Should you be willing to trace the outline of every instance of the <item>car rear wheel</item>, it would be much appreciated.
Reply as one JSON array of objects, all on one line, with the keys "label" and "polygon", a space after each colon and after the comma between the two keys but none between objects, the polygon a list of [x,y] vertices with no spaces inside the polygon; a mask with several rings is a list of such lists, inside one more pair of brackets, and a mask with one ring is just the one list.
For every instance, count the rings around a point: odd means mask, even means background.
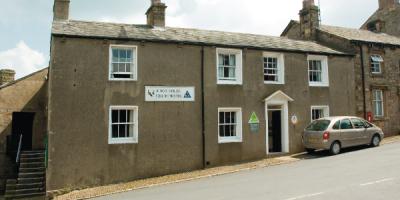
[{"label": "car rear wheel", "polygon": [[371,141],[371,145],[372,147],[376,147],[380,145],[381,140],[379,135],[374,135]]},{"label": "car rear wheel", "polygon": [[332,155],[336,155],[340,153],[341,150],[341,146],[339,142],[337,141],[335,141],[335,142],[331,144],[330,150],[330,154]]}]

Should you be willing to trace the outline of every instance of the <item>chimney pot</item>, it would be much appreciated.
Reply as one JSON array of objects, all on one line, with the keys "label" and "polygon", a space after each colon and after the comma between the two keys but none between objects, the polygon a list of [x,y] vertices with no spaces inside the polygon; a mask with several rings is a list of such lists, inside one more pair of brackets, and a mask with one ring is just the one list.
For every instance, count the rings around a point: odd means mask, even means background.
[{"label": "chimney pot", "polygon": [[165,27],[165,13],[167,6],[159,0],[151,0],[151,5],[149,9],[148,9],[146,13],[147,17],[147,25],[155,27]]},{"label": "chimney pot", "polygon": [[69,10],[70,0],[54,0],[53,13],[53,20],[68,20],[69,18]]},{"label": "chimney pot", "polygon": [[394,9],[396,6],[400,6],[400,1],[398,0],[379,0],[379,9]]},{"label": "chimney pot", "polygon": [[0,72],[0,86],[13,81],[15,80],[15,71],[10,69],[1,69]]},{"label": "chimney pot", "polygon": [[303,3],[303,8],[309,8],[313,6],[315,6],[315,4],[314,0],[304,0]]}]

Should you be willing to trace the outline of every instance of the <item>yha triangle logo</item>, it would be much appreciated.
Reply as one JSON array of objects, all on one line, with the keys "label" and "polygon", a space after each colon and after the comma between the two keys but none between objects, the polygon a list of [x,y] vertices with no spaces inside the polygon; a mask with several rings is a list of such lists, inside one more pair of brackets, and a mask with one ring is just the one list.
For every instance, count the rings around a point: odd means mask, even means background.
[{"label": "yha triangle logo", "polygon": [[189,92],[190,91],[186,91],[186,94],[185,92],[184,98],[192,98]]}]

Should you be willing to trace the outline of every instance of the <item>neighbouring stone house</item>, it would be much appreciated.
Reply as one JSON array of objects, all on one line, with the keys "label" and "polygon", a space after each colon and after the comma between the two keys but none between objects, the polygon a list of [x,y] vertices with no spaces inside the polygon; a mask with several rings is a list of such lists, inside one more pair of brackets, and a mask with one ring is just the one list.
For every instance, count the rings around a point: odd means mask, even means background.
[{"label": "neighbouring stone house", "polygon": [[400,37],[400,4],[399,0],[379,0],[379,7],[377,11],[362,25],[361,29],[369,30],[374,32],[381,33],[385,33],[399,37]]},{"label": "neighbouring stone house", "polygon": [[49,73],[48,116],[49,156],[47,174],[47,191],[101,185],[210,167],[265,158],[269,154],[302,152],[302,129],[315,118],[331,115],[355,115],[354,55],[329,48],[312,41],[299,41],[280,37],[193,29],[165,27],[166,4],[154,0],[147,12],[147,24],[139,25],[68,20],[68,0],[55,0],[55,19],[52,26],[51,55]]},{"label": "neighbouring stone house", "polygon": [[44,140],[46,133],[46,122],[47,88],[46,79],[48,71],[46,68],[14,81],[15,72],[11,70],[0,69],[0,193],[4,192],[6,179],[14,178],[15,153],[21,134],[23,135],[22,145],[22,149],[44,149]]},{"label": "neighbouring stone house", "polygon": [[[371,120],[382,128],[387,136],[400,134],[400,47],[400,37],[393,36],[400,34],[398,30],[400,26],[398,17],[390,18],[400,14],[399,2],[392,0],[379,0],[380,8],[369,21],[375,19],[385,22],[385,26],[372,31],[368,30],[339,27],[324,25],[319,23],[319,8],[315,5],[313,0],[305,0],[300,15],[300,21],[292,20],[281,35],[284,37],[312,41],[341,51],[350,53],[355,55],[354,61],[356,106],[355,110],[358,116]],[[384,15],[380,13],[390,13],[390,15]],[[386,30],[389,34],[385,35]]]}]

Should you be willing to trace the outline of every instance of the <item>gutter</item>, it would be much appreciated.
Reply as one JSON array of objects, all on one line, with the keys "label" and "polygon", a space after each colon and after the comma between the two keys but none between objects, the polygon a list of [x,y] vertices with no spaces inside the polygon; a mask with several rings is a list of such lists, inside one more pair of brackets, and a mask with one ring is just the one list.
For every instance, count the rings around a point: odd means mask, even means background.
[{"label": "gutter", "polygon": [[205,169],[207,165],[206,162],[206,156],[205,133],[205,101],[204,82],[204,64],[205,66],[204,57],[204,46],[202,46],[201,49],[201,107],[202,133],[202,158],[203,168]]},{"label": "gutter", "polygon": [[363,109],[364,119],[367,119],[366,106],[366,95],[365,88],[366,90],[365,77],[364,60],[364,55],[363,51],[362,44],[359,44],[361,67],[362,86],[363,94]]},{"label": "gutter", "polygon": [[299,53],[303,54],[306,53],[330,56],[330,55],[346,57],[353,57],[355,54],[351,54],[342,52],[333,53],[317,51],[297,50],[277,48],[271,48],[251,46],[237,45],[230,45],[214,43],[209,43],[189,41],[164,40],[158,39],[148,39],[132,38],[128,38],[100,36],[87,36],[73,35],[53,33],[51,35],[55,37],[74,38],[96,39],[103,40],[110,40],[125,41],[148,42],[174,44],[202,46],[214,47],[227,48],[249,49],[254,50],[272,51],[279,52]]}]

